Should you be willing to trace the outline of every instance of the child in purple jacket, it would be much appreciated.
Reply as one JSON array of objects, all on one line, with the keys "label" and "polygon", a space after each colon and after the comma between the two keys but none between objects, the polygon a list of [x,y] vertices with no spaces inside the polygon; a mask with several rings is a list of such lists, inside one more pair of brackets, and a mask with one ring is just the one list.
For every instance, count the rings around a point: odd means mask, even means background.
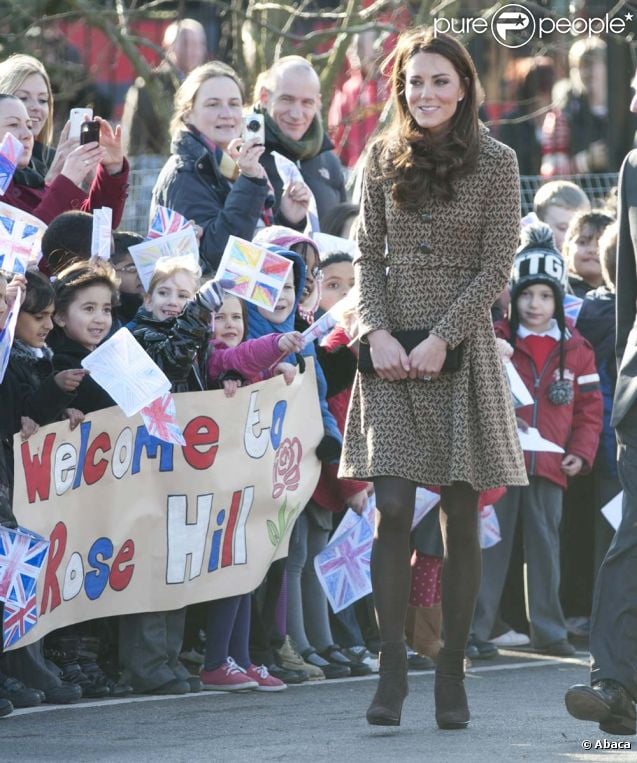
[{"label": "child in purple jacket", "polygon": [[[258,381],[280,372],[288,385],[293,380],[296,370],[291,364],[279,362],[280,358],[301,350],[303,345],[301,333],[294,331],[283,334],[270,334],[243,342],[246,331],[246,313],[243,301],[227,293],[223,304],[215,315],[212,345],[215,351],[210,354],[207,368],[209,383],[223,387],[226,397],[233,397],[238,386]],[[200,676],[204,690],[219,691],[233,691],[249,689],[260,691],[279,691],[287,687],[284,682],[270,675],[266,667],[253,665],[249,653],[249,641],[251,606],[251,593],[214,600],[208,604],[206,642],[204,665]]]},{"label": "child in purple jacket", "polygon": [[211,385],[223,386],[227,397],[232,397],[238,386],[251,383],[268,378],[276,374],[282,374],[287,384],[291,383],[296,372],[296,367],[289,363],[279,362],[281,358],[295,352],[300,352],[303,347],[303,343],[300,332],[294,331],[282,334],[273,333],[245,341],[247,315],[244,304],[240,299],[230,294],[226,294],[223,305],[215,315],[213,339],[211,343],[215,351],[210,353],[208,364],[208,378]]}]

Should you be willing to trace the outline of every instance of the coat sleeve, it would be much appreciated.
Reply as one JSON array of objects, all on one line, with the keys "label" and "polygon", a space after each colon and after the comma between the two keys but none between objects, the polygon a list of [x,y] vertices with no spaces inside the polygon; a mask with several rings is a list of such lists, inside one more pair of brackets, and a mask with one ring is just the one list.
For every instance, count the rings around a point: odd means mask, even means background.
[{"label": "coat sleeve", "polygon": [[88,196],[69,179],[62,175],[58,176],[50,185],[46,186],[35,206],[26,206],[19,196],[17,187],[12,181],[3,199],[6,202],[33,215],[48,225],[59,215],[68,211],[81,208]]},{"label": "coat sleeve", "polygon": [[[43,380],[42,384],[36,389],[25,384],[20,385],[19,399],[15,401],[18,422],[21,416],[27,416],[31,418],[38,424],[43,426],[58,420],[65,409],[73,406],[76,394],[65,392],[55,382],[53,373]],[[20,431],[21,426],[19,425],[14,429],[14,433]]]},{"label": "coat sleeve", "polygon": [[196,298],[187,303],[183,311],[177,318],[173,326],[168,331],[149,329],[143,325],[133,332],[135,337],[150,357],[164,372],[171,382],[182,380],[194,363],[200,350],[207,345],[210,330],[211,314]]},{"label": "coat sleeve", "polygon": [[508,148],[501,147],[501,152],[493,158],[494,165],[484,186],[493,192],[485,204],[482,232],[482,247],[480,255],[480,271],[453,303],[439,322],[431,329],[432,333],[445,340],[451,349],[455,348],[476,328],[484,322],[484,317],[508,281],[514,255],[518,242],[520,226],[520,181],[517,162],[514,152]]},{"label": "coat sleeve", "polygon": [[327,383],[321,366],[317,357],[314,342],[309,342],[305,347],[301,354],[306,357],[310,357],[314,358],[320,408],[324,426],[324,431],[325,435],[333,437],[338,443],[342,444],[342,435],[335,418],[329,409],[327,401]]},{"label": "coat sleeve", "polygon": [[128,192],[129,164],[125,157],[122,172],[111,176],[102,165],[98,165],[98,169],[87,196],[81,205],[80,210],[88,212],[103,207],[110,207],[112,211],[112,228],[116,229],[121,221]]},{"label": "coat sleeve", "polygon": [[238,371],[245,379],[255,378],[275,363],[282,354],[278,346],[278,341],[281,335],[273,333],[262,337],[247,340],[235,347],[215,347],[208,361],[208,377],[210,381],[215,381],[224,373],[230,370]]},{"label": "coat sleeve", "polygon": [[629,206],[627,200],[627,192],[626,187],[629,182],[637,180],[637,167],[630,165],[631,158],[637,164],[637,152],[631,152],[625,160],[620,172],[618,222],[618,240],[616,272],[616,322],[617,326],[616,341],[616,351],[617,365],[619,370],[625,352],[629,334],[635,324],[637,299],[637,271],[628,215]]},{"label": "coat sleeve", "polygon": [[210,270],[216,271],[230,234],[248,240],[252,240],[268,193],[267,181],[263,179],[255,179],[239,176],[226,196],[209,182],[205,183],[196,173],[188,171],[178,171],[172,178],[169,186],[162,191],[163,204],[192,220],[203,229],[203,235],[200,241],[200,256]]},{"label": "coat sleeve", "polygon": [[589,471],[593,464],[596,455],[603,422],[603,400],[600,388],[600,380],[595,364],[594,352],[586,342],[579,351],[582,362],[578,364],[574,386],[574,400],[571,433],[565,448],[566,454],[579,456],[585,463],[585,471]]},{"label": "coat sleeve", "polygon": [[381,147],[377,144],[372,148],[366,165],[361,200],[361,209],[358,226],[358,237],[359,255],[354,261],[357,285],[359,290],[358,309],[358,322],[361,337],[377,329],[390,329],[390,324],[387,306],[386,281],[386,214],[384,192],[382,187],[378,165],[378,155]]}]

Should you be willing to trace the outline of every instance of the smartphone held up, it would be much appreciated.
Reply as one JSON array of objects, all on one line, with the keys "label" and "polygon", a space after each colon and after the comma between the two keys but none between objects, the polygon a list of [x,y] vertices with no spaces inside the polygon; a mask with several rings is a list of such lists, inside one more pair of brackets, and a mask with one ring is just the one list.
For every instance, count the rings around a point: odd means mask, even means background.
[{"label": "smartphone held up", "polygon": [[99,143],[100,137],[100,123],[94,119],[90,121],[84,121],[80,128],[80,144],[84,145],[88,143],[95,142]]}]

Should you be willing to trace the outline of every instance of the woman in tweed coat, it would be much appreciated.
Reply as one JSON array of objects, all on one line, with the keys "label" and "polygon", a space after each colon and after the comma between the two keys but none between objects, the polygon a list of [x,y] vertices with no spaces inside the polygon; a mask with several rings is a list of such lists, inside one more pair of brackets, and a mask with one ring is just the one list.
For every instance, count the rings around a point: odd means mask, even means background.
[{"label": "woman in tweed coat", "polygon": [[[409,536],[417,484],[442,485],[441,520],[445,549],[442,590],[445,644],[437,663],[435,686],[436,719],[441,728],[464,728],[470,721],[463,683],[464,653],[480,579],[480,552],[478,526],[478,492],[496,486],[528,484],[510,397],[496,348],[489,309],[507,282],[519,233],[519,179],[515,152],[492,139],[478,120],[478,78],[470,55],[455,38],[418,28],[401,36],[394,57],[391,86],[395,112],[393,126],[372,146],[366,169],[358,236],[360,255],[356,263],[361,341],[369,343],[375,374],[357,374],[348,419],[340,476],[374,481],[379,516],[372,555],[372,581],[382,644],[379,685],[366,717],[371,724],[398,725],[407,685],[403,630],[410,585]],[[390,331],[427,328],[431,334],[408,354]],[[461,346],[460,368],[453,372],[441,371],[447,351]]]}]

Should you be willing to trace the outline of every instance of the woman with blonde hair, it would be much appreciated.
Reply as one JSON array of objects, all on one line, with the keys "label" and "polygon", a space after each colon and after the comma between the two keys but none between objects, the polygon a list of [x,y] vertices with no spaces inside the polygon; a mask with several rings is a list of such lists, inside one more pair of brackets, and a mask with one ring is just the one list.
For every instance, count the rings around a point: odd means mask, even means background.
[{"label": "woman with blonde hair", "polygon": [[512,406],[491,323],[490,308],[508,281],[519,232],[519,176],[514,151],[491,138],[478,119],[478,76],[467,50],[453,37],[419,28],[402,34],[395,49],[391,81],[395,121],[371,148],[366,166],[358,233],[359,255],[355,262],[361,352],[348,415],[340,477],[374,481],[378,514],[371,562],[372,582],[381,640],[379,685],[366,717],[371,725],[398,725],[408,688],[404,628],[410,588],[410,534],[417,485],[441,485],[441,526],[445,549],[442,576],[442,606],[444,645],[438,656],[434,688],[437,724],[444,729],[466,728],[470,718],[464,686],[464,655],[480,580],[481,560],[478,526],[478,493],[493,487],[528,484]]},{"label": "woman with blonde hair", "polygon": [[31,123],[35,143],[32,158],[28,168],[18,171],[18,181],[31,185],[35,183],[43,184],[44,180],[49,184],[60,174],[66,158],[70,152],[79,145],[79,141],[68,139],[69,123],[62,131],[57,149],[52,148],[54,101],[50,79],[44,66],[37,58],[24,54],[15,54],[0,63],[0,93],[15,95],[25,104]]}]

